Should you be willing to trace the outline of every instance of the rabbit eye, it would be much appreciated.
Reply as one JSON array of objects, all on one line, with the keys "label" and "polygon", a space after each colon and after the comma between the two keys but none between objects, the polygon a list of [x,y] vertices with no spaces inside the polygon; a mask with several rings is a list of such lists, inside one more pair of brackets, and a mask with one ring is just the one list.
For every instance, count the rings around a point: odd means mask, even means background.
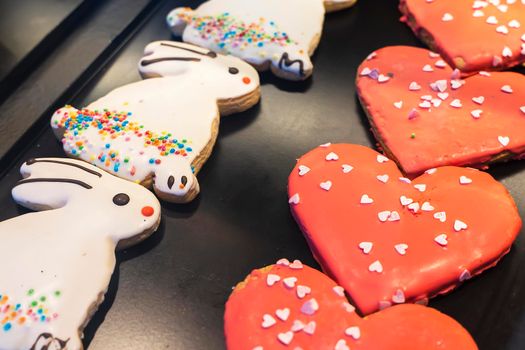
[{"label": "rabbit eye", "polygon": [[123,206],[128,204],[130,200],[130,198],[127,194],[123,193],[118,193],[120,194],[116,194],[113,198],[113,203],[118,206]]},{"label": "rabbit eye", "polygon": [[234,67],[229,67],[229,73],[234,75],[239,73],[239,69],[238,69]]},{"label": "rabbit eye", "polygon": [[175,181],[174,177],[173,176],[169,176],[168,181],[168,188],[171,189]]},{"label": "rabbit eye", "polygon": [[183,186],[184,184],[184,187],[187,183],[187,178],[186,176],[182,176],[181,178],[181,182]]}]

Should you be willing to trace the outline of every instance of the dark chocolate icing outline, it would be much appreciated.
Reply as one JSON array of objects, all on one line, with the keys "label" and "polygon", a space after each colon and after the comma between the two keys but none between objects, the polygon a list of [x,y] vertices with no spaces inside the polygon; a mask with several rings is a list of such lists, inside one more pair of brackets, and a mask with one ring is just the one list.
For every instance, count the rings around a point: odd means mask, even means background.
[{"label": "dark chocolate icing outline", "polygon": [[217,53],[214,53],[216,52],[209,50],[206,54],[192,49],[172,44],[161,42],[160,45],[179,49],[184,50],[195,53],[200,55],[207,56],[211,58],[215,58],[217,57]]},{"label": "dark chocolate icing outline", "polygon": [[32,165],[32,164],[41,162],[52,163],[60,164],[74,167],[85,171],[93,175],[100,177],[102,177],[102,174],[96,171],[75,163],[69,163],[65,161],[52,160],[40,159],[36,159],[32,158],[34,159],[30,159],[25,163],[28,165]]},{"label": "dark chocolate icing outline", "polygon": [[288,53],[285,52],[281,57],[278,64],[279,69],[283,70],[283,63],[286,68],[293,66],[292,65],[298,62],[299,66],[299,74],[304,77],[304,63],[302,60],[298,59],[294,60],[290,60]]},{"label": "dark chocolate icing outline", "polygon": [[[66,349],[67,343],[68,343],[70,339],[64,340],[58,339],[60,338],[56,338],[50,333],[41,333],[36,339],[35,341],[29,350],[48,350],[50,345],[54,342],[56,341],[60,347],[59,350]],[[41,339],[47,340],[51,340],[46,345],[38,349],[36,348],[37,344]]]},{"label": "dark chocolate icing outline", "polygon": [[155,63],[167,61],[190,61],[199,62],[202,60],[198,58],[188,57],[165,57],[163,58],[159,58],[148,60],[142,60],[140,64],[142,65],[140,66],[147,66]]},{"label": "dark chocolate icing outline", "polygon": [[22,185],[28,183],[47,182],[51,182],[51,183],[55,182],[60,183],[69,183],[73,184],[78,185],[86,189],[92,189],[92,186],[82,181],[73,179],[61,178],[32,178],[34,179],[28,178],[30,179],[24,179],[19,181],[16,185],[17,186]]}]

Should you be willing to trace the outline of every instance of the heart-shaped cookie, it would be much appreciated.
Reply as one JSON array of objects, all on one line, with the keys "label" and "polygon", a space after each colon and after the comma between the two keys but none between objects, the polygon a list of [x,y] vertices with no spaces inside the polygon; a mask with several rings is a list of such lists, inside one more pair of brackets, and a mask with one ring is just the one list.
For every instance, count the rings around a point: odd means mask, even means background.
[{"label": "heart-shaped cookie", "polygon": [[457,71],[453,71],[439,56],[427,50],[413,47],[396,46],[383,48],[372,54],[358,67],[357,88],[359,97],[371,123],[373,132],[387,154],[398,162],[402,169],[409,175],[417,175],[430,168],[446,165],[463,165],[482,166],[492,162],[522,157],[525,153],[525,76],[510,72],[483,72],[462,80]]},{"label": "heart-shaped cookie", "polygon": [[448,0],[400,0],[400,10],[405,16],[401,19],[408,24],[417,36],[435,50],[441,53],[447,62],[466,73],[472,73],[480,70],[499,69],[512,66],[525,61],[525,2],[517,0],[510,1],[496,0],[483,1],[475,0],[466,1]]},{"label": "heart-shaped cookie", "polygon": [[[325,272],[345,288],[357,307],[365,314],[395,303],[420,301],[451,290],[461,282],[496,264],[501,257],[508,252],[521,227],[521,220],[513,199],[505,188],[486,173],[471,168],[443,167],[431,170],[412,181],[403,177],[393,161],[370,149],[359,145],[337,144],[320,146],[300,158],[289,178],[289,193],[291,210],[306,237],[315,256]],[[321,186],[328,181],[332,184],[329,190]]]},{"label": "heart-shaped cookie", "polygon": [[265,350],[280,349],[351,350],[380,349],[385,350],[478,349],[466,330],[451,318],[433,309],[418,305],[398,305],[361,319],[354,311],[354,307],[345,298],[344,289],[320,272],[296,261],[292,263],[283,258],[278,263],[259,270],[255,270],[235,288],[226,305],[225,318],[225,336],[228,350]]}]

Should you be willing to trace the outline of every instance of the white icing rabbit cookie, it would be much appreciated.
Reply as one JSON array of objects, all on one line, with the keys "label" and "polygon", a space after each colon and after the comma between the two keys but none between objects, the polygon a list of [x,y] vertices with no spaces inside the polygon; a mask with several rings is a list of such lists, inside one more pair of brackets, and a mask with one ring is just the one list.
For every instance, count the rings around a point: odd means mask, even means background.
[{"label": "white icing rabbit cookie", "polygon": [[34,210],[44,210],[19,216],[0,223],[0,239],[2,247],[0,258],[0,349],[9,350],[82,349],[82,331],[103,300],[115,265],[115,249],[141,242],[157,229],[160,221],[160,205],[156,197],[144,187],[115,177],[79,160],[55,158],[40,158],[27,161],[21,168],[22,179],[12,190],[13,197],[18,204]]},{"label": "white icing rabbit cookie", "polygon": [[174,9],[167,15],[167,22],[175,35],[182,36],[183,41],[195,44],[215,51],[234,55],[248,62],[261,71],[271,69],[276,76],[291,80],[304,80],[312,74],[313,66],[310,57],[318,45],[321,36],[325,12],[352,6],[356,0],[209,0],[194,10],[184,7]]},{"label": "white icing rabbit cookie", "polygon": [[146,77],[155,77],[120,87],[81,110],[67,106],[56,111],[51,120],[51,125],[57,137],[62,140],[64,149],[68,155],[82,159],[118,176],[153,188],[159,197],[170,202],[190,202],[199,193],[199,185],[195,176],[211,153],[218,133],[219,114],[225,115],[246,110],[258,102],[260,95],[258,74],[255,69],[238,58],[222,55],[185,43],[163,41],[149,44],[145,49],[145,55],[139,63],[140,73]]}]

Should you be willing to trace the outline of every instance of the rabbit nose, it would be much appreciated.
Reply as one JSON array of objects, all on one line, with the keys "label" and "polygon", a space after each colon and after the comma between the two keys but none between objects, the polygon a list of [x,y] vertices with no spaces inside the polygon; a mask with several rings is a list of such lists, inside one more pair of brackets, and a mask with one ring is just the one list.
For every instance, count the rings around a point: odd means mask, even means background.
[{"label": "rabbit nose", "polygon": [[251,80],[250,78],[245,76],[242,80],[244,84],[250,84]]},{"label": "rabbit nose", "polygon": [[142,208],[141,212],[143,216],[148,217],[152,216],[154,213],[154,209],[150,206],[146,206]]}]

